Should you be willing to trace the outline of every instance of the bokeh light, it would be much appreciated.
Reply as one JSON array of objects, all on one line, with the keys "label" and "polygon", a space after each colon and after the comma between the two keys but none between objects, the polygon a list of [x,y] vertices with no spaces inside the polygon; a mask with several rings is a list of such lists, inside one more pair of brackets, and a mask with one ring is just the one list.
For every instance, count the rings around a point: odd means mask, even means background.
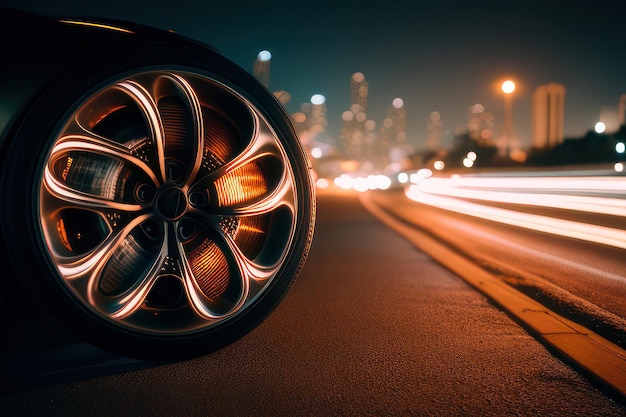
[{"label": "bokeh light", "polygon": [[320,94],[314,94],[311,98],[310,100],[313,105],[321,105],[325,103],[326,101],[326,99],[324,95]]},{"label": "bokeh light", "polygon": [[436,160],[433,165],[434,169],[440,171],[444,169],[445,167],[445,162],[441,160]]},{"label": "bokeh light", "polygon": [[265,61],[270,61],[272,57],[271,53],[267,50],[263,50],[258,53],[257,58],[260,61],[267,62]]},{"label": "bokeh light", "polygon": [[318,159],[322,157],[323,155],[322,149],[318,147],[315,147],[311,149],[311,156],[316,159]]},{"label": "bokeh light", "polygon": [[605,123],[601,122],[597,122],[594,127],[595,132],[597,133],[601,133],[605,132],[606,128],[606,127]]},{"label": "bokeh light", "polygon": [[502,91],[506,94],[510,94],[514,92],[515,88],[515,84],[514,82],[510,80],[507,80],[503,82],[501,86]]},{"label": "bokeh light", "polygon": [[323,189],[327,189],[330,185],[330,182],[325,178],[319,178],[316,182],[316,186],[319,188]]}]

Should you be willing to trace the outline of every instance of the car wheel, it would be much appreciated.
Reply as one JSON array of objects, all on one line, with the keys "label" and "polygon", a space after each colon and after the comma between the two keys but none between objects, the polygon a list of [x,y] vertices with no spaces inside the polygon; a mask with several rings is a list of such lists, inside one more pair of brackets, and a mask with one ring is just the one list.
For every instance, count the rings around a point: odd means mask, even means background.
[{"label": "car wheel", "polygon": [[309,165],[288,117],[276,99],[247,73],[215,52],[203,50],[203,55],[162,45],[142,48],[140,55],[132,48],[99,53],[98,57],[75,65],[44,92],[19,124],[4,158],[5,169],[3,197],[9,254],[35,300],[67,327],[89,342],[124,355],[149,359],[172,359],[192,357],[218,349],[250,332],[277,306],[301,269],[311,244],[315,217],[315,203]]}]

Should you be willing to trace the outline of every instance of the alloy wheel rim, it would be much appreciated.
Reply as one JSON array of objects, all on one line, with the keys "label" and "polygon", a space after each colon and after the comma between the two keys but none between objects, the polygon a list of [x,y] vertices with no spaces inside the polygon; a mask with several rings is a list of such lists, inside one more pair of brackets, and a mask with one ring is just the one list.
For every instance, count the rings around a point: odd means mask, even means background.
[{"label": "alloy wheel rim", "polygon": [[123,327],[146,333],[178,335],[211,328],[243,312],[269,287],[280,272],[293,245],[298,211],[298,197],[294,171],[280,138],[257,108],[231,88],[207,76],[187,72],[151,71],[136,74],[114,82],[92,94],[79,105],[56,136],[47,157],[41,180],[39,212],[45,246],[61,282],[78,302],[98,316]]}]

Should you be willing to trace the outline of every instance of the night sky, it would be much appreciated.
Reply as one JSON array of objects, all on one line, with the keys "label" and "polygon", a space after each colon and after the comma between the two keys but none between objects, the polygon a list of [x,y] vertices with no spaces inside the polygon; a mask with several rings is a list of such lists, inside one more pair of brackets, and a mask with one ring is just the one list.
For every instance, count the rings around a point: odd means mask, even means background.
[{"label": "night sky", "polygon": [[445,129],[451,131],[466,124],[468,107],[482,103],[495,117],[497,135],[502,131],[504,104],[498,83],[510,76],[518,85],[513,100],[514,131],[523,147],[530,146],[530,109],[532,92],[538,85],[555,82],[565,85],[565,137],[581,137],[600,119],[616,129],[619,96],[626,93],[626,32],[618,1],[469,1],[415,2],[401,6],[392,1],[299,1],[273,0],[246,1],[178,0],[167,3],[160,2],[110,0],[98,2],[23,0],[0,0],[0,5],[41,12],[80,16],[112,17],[172,30],[210,44],[225,56],[251,72],[257,52],[266,49],[272,52],[270,90],[287,90],[293,96],[286,109],[292,114],[315,93],[326,95],[330,136],[337,136],[341,125],[341,113],[350,107],[350,78],[355,71],[363,72],[369,84],[368,116],[380,124],[395,97],[403,98],[406,107],[408,141],[418,147],[424,144],[428,116],[433,111],[439,111]]}]

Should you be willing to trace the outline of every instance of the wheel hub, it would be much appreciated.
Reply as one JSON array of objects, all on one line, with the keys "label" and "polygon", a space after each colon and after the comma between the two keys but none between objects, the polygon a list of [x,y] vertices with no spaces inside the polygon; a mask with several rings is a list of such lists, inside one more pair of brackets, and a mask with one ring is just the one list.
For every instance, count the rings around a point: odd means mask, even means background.
[{"label": "wheel hub", "polygon": [[182,217],[187,212],[187,203],[185,194],[179,187],[170,187],[158,192],[155,201],[155,207],[158,213],[167,221],[173,221]]}]

